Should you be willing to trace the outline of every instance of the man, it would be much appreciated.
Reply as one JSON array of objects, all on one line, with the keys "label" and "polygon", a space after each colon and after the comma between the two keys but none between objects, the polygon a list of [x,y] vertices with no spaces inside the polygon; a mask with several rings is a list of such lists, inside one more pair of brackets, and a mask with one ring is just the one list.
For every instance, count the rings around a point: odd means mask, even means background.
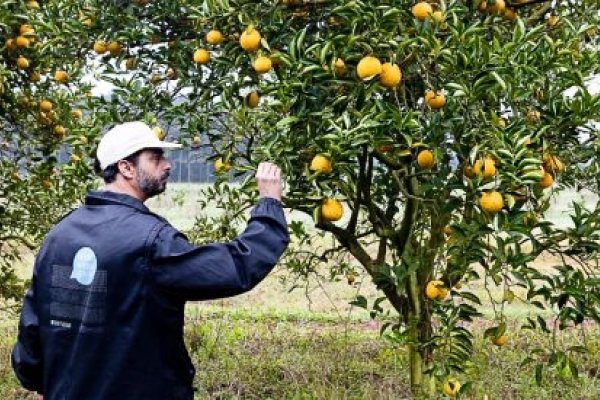
[{"label": "man", "polygon": [[47,400],[142,399],[147,400],[192,399],[194,370],[183,341],[184,306],[186,301],[209,299],[231,296],[250,290],[271,271],[289,242],[289,237],[281,203],[282,186],[279,167],[269,163],[261,163],[255,172],[260,198],[252,212],[247,228],[239,237],[228,243],[194,246],[165,220],[149,211],[143,201],[164,191],[172,167],[163,155],[163,148],[174,148],[180,145],[160,141],[145,123],[132,122],[116,126],[103,136],[97,150],[97,164],[106,183],[106,191],[90,191],[85,200],[85,204],[61,220],[47,236],[36,259],[31,286],[25,297],[19,328],[18,340],[12,352],[13,369],[24,387],[39,392]]}]

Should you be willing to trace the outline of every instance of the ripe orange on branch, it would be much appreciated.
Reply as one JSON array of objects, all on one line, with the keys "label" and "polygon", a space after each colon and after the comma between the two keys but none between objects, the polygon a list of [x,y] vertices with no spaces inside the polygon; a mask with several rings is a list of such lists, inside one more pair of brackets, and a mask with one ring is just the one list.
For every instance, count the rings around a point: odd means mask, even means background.
[{"label": "ripe orange on branch", "polygon": [[434,155],[430,150],[423,150],[418,154],[417,159],[417,163],[421,168],[426,169],[431,169],[433,166],[435,162]]},{"label": "ripe orange on branch", "polygon": [[495,161],[491,157],[487,157],[483,160],[477,160],[473,167],[473,172],[475,175],[479,175],[484,178],[488,178],[493,177],[496,173]]},{"label": "ripe orange on branch", "polygon": [[321,207],[321,216],[323,220],[329,222],[333,222],[338,220],[342,218],[343,213],[343,209],[342,205],[337,199],[327,198],[322,202]]},{"label": "ripe orange on branch", "polygon": [[446,103],[446,99],[445,95],[439,92],[435,92],[431,90],[427,90],[425,94],[425,101],[428,106],[433,109],[441,109]]},{"label": "ripe orange on branch", "polygon": [[480,200],[480,206],[482,210],[489,214],[495,214],[501,211],[504,205],[502,194],[496,191],[492,191],[488,192],[485,192],[481,195]]},{"label": "ripe orange on branch", "polygon": [[22,56],[19,56],[16,62],[17,68],[22,69],[26,69],[28,68],[30,64],[28,59]]},{"label": "ripe orange on branch", "polygon": [[206,35],[206,42],[209,44],[213,45],[217,45],[223,42],[224,38],[222,33],[220,31],[216,30],[210,30]]},{"label": "ripe orange on branch", "polygon": [[452,398],[455,398],[458,394],[459,390],[460,392],[461,385],[458,380],[454,378],[450,378],[444,383],[443,388],[443,393]]},{"label": "ripe orange on branch", "polygon": [[17,47],[22,48],[28,47],[30,45],[30,41],[27,37],[23,36],[19,36],[15,39],[15,43]]},{"label": "ripe orange on branch", "polygon": [[48,112],[52,110],[53,108],[53,104],[48,100],[42,100],[40,103],[40,110],[44,112]]},{"label": "ripe orange on branch", "polygon": [[254,69],[258,74],[262,74],[266,73],[270,71],[272,67],[272,62],[270,58],[266,56],[261,56],[256,58],[253,64]]},{"label": "ripe orange on branch", "polygon": [[120,43],[116,41],[112,41],[108,43],[107,48],[108,52],[113,56],[117,56],[121,53],[122,49],[122,47]]},{"label": "ripe orange on branch", "polygon": [[343,59],[339,58],[337,58],[334,64],[334,71],[337,76],[343,77],[346,73],[347,72],[345,63]]},{"label": "ripe orange on branch", "polygon": [[507,341],[507,337],[508,336],[503,335],[496,337],[492,337],[491,340],[494,345],[501,347],[505,345]]},{"label": "ripe orange on branch", "polygon": [[218,173],[223,173],[228,172],[231,168],[231,164],[227,162],[224,161],[223,158],[220,157],[215,160],[214,165],[215,171]]},{"label": "ripe orange on branch", "polygon": [[548,172],[560,173],[564,172],[565,168],[563,163],[558,156],[553,155],[546,152],[543,157],[543,168]]},{"label": "ripe orange on branch", "polygon": [[438,300],[443,301],[447,296],[449,291],[443,281],[439,280],[433,280],[428,283],[425,290],[425,294],[428,299],[433,300]]},{"label": "ripe orange on branch", "polygon": [[240,45],[245,51],[249,52],[253,52],[259,49],[261,40],[261,36],[258,30],[250,26],[241,34],[239,41]]},{"label": "ripe orange on branch", "polygon": [[100,55],[105,53],[108,51],[107,44],[106,42],[99,40],[94,43],[93,48],[94,52],[95,52]]},{"label": "ripe orange on branch", "polygon": [[203,49],[198,49],[194,52],[193,56],[193,59],[195,63],[200,64],[207,64],[210,60],[210,54],[207,50]]},{"label": "ripe orange on branch", "polygon": [[322,154],[317,154],[312,160],[310,166],[310,170],[318,172],[325,174],[332,172],[332,164],[329,158]]},{"label": "ripe orange on branch", "polygon": [[554,178],[551,173],[545,172],[541,180],[539,181],[538,186],[543,189],[545,189],[553,185],[554,181]]},{"label": "ripe orange on branch", "polygon": [[398,65],[389,63],[384,63],[381,69],[380,80],[380,84],[385,87],[390,88],[394,88],[400,84],[402,78],[402,74],[400,69]]},{"label": "ripe orange on branch", "polygon": [[251,108],[255,108],[259,105],[260,99],[259,93],[255,91],[251,91],[246,97],[246,104]]},{"label": "ripe orange on branch", "polygon": [[420,21],[424,21],[425,20],[431,15],[433,11],[432,6],[428,3],[424,1],[421,1],[413,6],[412,9],[412,13],[415,18]]},{"label": "ripe orange on branch", "polygon": [[69,76],[67,72],[62,70],[58,70],[60,71],[56,71],[54,76],[54,80],[59,83],[64,83],[68,82],[69,78]]},{"label": "ripe orange on branch", "polygon": [[362,80],[368,80],[382,73],[382,66],[380,61],[376,57],[370,56],[366,56],[361,59],[358,64],[356,69],[358,77]]}]

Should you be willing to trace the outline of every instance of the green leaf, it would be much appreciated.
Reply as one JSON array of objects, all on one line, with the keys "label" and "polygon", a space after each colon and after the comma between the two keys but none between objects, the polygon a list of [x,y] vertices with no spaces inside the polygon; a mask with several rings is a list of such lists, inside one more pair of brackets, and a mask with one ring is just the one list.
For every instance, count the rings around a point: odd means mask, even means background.
[{"label": "green leaf", "polygon": [[535,370],[535,378],[537,385],[541,387],[542,386],[542,382],[543,364],[537,364]]}]

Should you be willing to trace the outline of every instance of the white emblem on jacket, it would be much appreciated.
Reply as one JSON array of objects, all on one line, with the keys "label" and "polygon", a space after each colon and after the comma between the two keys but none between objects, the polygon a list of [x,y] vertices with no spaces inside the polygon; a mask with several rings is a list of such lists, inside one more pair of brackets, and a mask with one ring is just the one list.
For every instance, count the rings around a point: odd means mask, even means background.
[{"label": "white emblem on jacket", "polygon": [[91,248],[87,247],[83,247],[78,250],[73,259],[73,269],[70,278],[74,279],[79,283],[83,285],[89,285],[93,282],[97,267],[97,259],[95,254]]}]

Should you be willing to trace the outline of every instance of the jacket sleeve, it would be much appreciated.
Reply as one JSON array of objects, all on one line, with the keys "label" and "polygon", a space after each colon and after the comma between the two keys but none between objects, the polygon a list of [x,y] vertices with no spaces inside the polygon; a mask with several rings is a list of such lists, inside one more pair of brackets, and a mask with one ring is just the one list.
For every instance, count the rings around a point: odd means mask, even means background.
[{"label": "jacket sleeve", "polygon": [[42,351],[40,337],[40,329],[36,303],[36,269],[34,269],[32,283],[25,296],[20,318],[17,341],[13,348],[11,360],[12,366],[16,376],[24,388],[43,394],[43,368]]},{"label": "jacket sleeve", "polygon": [[250,290],[266,277],[276,264],[289,243],[289,235],[282,205],[278,200],[270,198],[262,198],[251,212],[251,217],[244,232],[232,241],[225,243],[215,243],[199,246],[191,245],[185,236],[168,224],[159,231],[151,248],[151,261],[150,273],[155,285],[185,300],[205,300],[233,296]]}]

